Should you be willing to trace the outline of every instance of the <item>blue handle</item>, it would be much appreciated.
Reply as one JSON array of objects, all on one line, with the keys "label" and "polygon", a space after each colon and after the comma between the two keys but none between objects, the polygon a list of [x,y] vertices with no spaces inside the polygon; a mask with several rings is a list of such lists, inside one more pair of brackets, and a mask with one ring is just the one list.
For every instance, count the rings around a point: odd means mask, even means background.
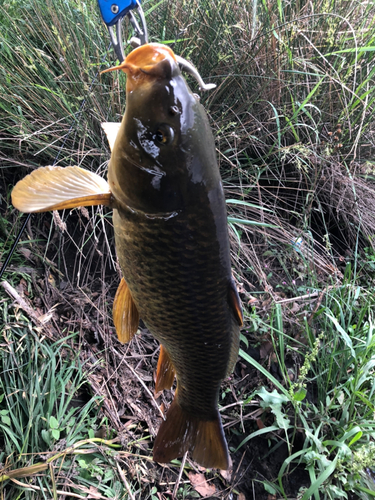
[{"label": "blue handle", "polygon": [[137,7],[138,5],[136,0],[98,0],[99,6],[103,20],[108,27],[115,25],[118,20],[122,17],[126,15],[129,11]]}]

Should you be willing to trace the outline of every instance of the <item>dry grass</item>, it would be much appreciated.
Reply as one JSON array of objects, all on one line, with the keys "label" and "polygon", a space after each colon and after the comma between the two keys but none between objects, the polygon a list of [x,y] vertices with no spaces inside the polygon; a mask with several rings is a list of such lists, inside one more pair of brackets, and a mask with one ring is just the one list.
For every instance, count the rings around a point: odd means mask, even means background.
[{"label": "dry grass", "polygon": [[[279,346],[275,324],[284,321],[285,355],[288,370],[298,370],[306,343],[306,321],[311,325],[327,291],[342,284],[346,264],[359,261],[363,247],[375,246],[374,191],[374,67],[373,50],[375,9],[372,3],[335,2],[277,3],[202,0],[170,1],[158,5],[148,17],[152,41],[171,41],[176,52],[194,63],[207,81],[217,83],[216,90],[202,96],[214,131],[226,197],[238,202],[228,204],[234,270],[245,308],[246,328],[244,338],[250,339],[263,365],[280,372],[272,349]],[[146,498],[169,498],[178,477],[178,466],[161,468],[151,462],[151,447],[160,419],[157,406],[167,406],[173,394],[154,397],[152,376],[159,351],[155,342],[144,330],[130,346],[121,346],[115,338],[111,317],[112,299],[120,278],[114,250],[111,214],[101,209],[34,217],[21,243],[22,255],[18,255],[6,276],[16,286],[26,279],[31,308],[50,317],[50,341],[57,341],[66,329],[79,333],[74,345],[80,356],[93,394],[103,399],[99,415],[108,438],[117,433],[122,447],[115,460],[126,473],[125,479],[111,461],[124,495]],[[99,122],[120,120],[124,107],[124,80],[106,76],[98,79],[97,71],[113,63],[112,52],[108,52],[107,36],[92,3],[41,2],[30,0],[17,13],[20,22],[13,24],[12,1],[1,7],[3,57],[0,63],[0,103],[1,177],[4,193],[31,168],[55,162],[64,165],[77,164],[105,175],[109,153]],[[233,378],[223,384],[223,416],[232,447],[239,445],[238,433],[250,433],[251,423],[264,413],[243,404],[266,379],[242,360]],[[231,479],[211,473],[219,498],[227,498],[242,487],[250,495],[245,472],[255,466],[243,450],[235,454],[235,469]],[[56,491],[63,486],[73,493],[72,469],[61,484],[55,468]],[[16,229],[16,223],[5,227],[6,243],[0,249],[5,256]],[[7,202],[2,205],[3,220],[14,223],[16,215]],[[192,497],[190,482],[184,476],[178,498]],[[158,479],[158,492],[151,493],[154,479]],[[196,466],[190,462],[186,470],[197,471]],[[145,2],[145,11],[158,2]],[[31,493],[28,498],[41,498]]]}]

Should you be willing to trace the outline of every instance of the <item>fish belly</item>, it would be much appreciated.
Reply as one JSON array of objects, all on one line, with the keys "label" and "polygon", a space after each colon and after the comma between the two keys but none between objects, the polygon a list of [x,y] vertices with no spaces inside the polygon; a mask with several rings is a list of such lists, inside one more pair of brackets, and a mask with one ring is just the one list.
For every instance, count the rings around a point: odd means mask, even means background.
[{"label": "fish belly", "polygon": [[208,420],[216,417],[218,394],[221,382],[226,376],[234,332],[238,328],[228,304],[228,284],[230,280],[230,270],[221,255],[222,250],[218,240],[214,219],[199,217],[203,214],[178,215],[169,219],[151,218],[125,210],[114,212],[114,221],[117,252],[123,274],[142,319],[152,334],[168,351],[177,374],[179,404],[188,412]]}]

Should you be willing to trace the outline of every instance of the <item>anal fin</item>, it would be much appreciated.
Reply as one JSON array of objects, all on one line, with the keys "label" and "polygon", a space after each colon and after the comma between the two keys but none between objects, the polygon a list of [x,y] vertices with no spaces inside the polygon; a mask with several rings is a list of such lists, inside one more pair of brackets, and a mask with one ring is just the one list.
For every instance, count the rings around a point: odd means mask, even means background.
[{"label": "anal fin", "polygon": [[122,279],[116,293],[113,306],[113,319],[119,341],[123,343],[129,342],[137,331],[139,322],[139,314],[128,287],[123,277]]},{"label": "anal fin", "polygon": [[226,441],[224,435],[219,412],[216,410],[216,417],[211,420],[201,420],[197,417],[185,412],[175,397],[166,415],[166,420],[162,422],[154,444],[153,457],[156,462],[163,463],[167,463],[176,458],[183,456],[186,451],[191,451],[192,458],[203,467],[210,468],[228,469],[230,460]]},{"label": "anal fin", "polygon": [[52,210],[69,209],[81,206],[110,205],[112,196],[107,181],[98,175],[94,173],[76,166],[65,167],[51,166],[38,168],[17,183],[12,192],[12,202],[13,206],[22,212],[26,213],[43,212]]},{"label": "anal fin", "polygon": [[161,391],[166,389],[170,389],[173,384],[175,376],[175,370],[169,354],[165,347],[162,344],[160,347],[160,352],[157,367],[156,377],[155,384],[155,392],[156,394]]}]

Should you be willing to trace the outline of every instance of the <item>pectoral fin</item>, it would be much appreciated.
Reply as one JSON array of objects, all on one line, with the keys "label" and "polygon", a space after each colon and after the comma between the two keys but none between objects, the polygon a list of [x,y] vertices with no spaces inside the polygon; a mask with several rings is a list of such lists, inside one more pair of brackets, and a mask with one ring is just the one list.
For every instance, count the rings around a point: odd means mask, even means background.
[{"label": "pectoral fin", "polygon": [[96,174],[76,166],[66,167],[58,167],[48,166],[37,169],[16,184],[12,192],[12,205],[23,213],[43,212],[52,210],[69,209],[81,206],[111,205],[111,195],[108,184],[105,179]]},{"label": "pectoral fin", "polygon": [[155,394],[165,389],[169,389],[172,387],[175,376],[175,370],[173,365],[169,354],[165,347],[162,344],[160,347],[160,352],[157,366],[157,370],[155,384]]},{"label": "pectoral fin", "polygon": [[119,341],[123,343],[129,342],[137,331],[139,322],[139,314],[128,287],[123,277],[122,279],[116,293],[113,306],[113,319]]},{"label": "pectoral fin", "polygon": [[121,126],[121,123],[107,122],[102,122],[101,125],[106,135],[110,148],[111,152],[113,149],[116,138]]}]

